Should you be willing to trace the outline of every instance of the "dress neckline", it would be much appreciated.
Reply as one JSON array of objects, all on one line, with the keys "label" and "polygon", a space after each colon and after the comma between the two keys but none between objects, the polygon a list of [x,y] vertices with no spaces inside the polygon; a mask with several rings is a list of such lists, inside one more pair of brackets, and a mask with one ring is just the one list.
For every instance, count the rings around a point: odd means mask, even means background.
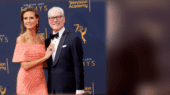
[{"label": "dress neckline", "polygon": [[29,44],[36,45],[40,45],[44,46],[44,44],[40,44],[28,43],[20,43],[15,45],[24,44]]}]

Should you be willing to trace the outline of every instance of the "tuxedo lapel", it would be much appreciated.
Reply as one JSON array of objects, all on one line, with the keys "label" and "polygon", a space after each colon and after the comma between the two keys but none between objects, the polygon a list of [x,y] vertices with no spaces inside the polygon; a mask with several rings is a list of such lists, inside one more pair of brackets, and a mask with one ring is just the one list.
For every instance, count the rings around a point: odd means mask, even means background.
[{"label": "tuxedo lapel", "polygon": [[60,40],[56,53],[55,58],[53,62],[53,66],[56,65],[60,55],[62,48],[62,46],[68,33],[66,30],[65,30]]}]

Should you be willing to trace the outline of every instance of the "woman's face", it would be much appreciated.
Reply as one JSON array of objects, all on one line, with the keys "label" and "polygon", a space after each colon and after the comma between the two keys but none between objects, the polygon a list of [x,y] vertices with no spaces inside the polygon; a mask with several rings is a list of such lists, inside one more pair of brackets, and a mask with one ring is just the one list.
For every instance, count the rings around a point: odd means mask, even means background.
[{"label": "woman's face", "polygon": [[35,13],[31,11],[28,11],[24,13],[23,16],[23,21],[26,28],[29,29],[36,28],[36,26],[38,23],[38,18],[36,18]]}]

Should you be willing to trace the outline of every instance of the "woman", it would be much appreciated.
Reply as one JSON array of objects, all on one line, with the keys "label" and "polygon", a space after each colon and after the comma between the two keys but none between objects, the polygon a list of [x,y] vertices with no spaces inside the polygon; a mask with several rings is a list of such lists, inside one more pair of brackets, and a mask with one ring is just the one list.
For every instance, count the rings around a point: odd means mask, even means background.
[{"label": "woman", "polygon": [[[21,13],[21,34],[16,40],[16,45],[14,53],[12,62],[17,62],[21,63],[21,66],[18,73],[17,80],[17,84],[16,93],[20,95],[33,95],[31,94],[38,95],[48,95],[46,81],[44,73],[43,66],[42,62],[43,62],[51,56],[52,52],[54,49],[54,45],[51,44],[47,49],[47,52],[45,49],[45,41],[43,37],[39,35],[38,36],[38,31],[40,24],[39,15],[37,11],[34,7],[28,6],[30,7],[26,7]],[[22,32],[26,31],[25,32],[25,33]]]}]

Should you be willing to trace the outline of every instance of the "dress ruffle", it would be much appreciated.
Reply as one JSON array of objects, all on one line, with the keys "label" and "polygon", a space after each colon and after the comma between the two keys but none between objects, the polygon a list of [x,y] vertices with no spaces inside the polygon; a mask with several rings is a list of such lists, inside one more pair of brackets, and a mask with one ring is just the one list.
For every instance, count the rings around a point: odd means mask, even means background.
[{"label": "dress ruffle", "polygon": [[33,61],[40,58],[44,56],[45,52],[45,48],[44,45],[40,44],[26,43],[19,43],[21,44],[16,44],[16,47],[15,48],[13,57],[12,62],[18,62],[18,63],[22,62],[26,62]]}]

